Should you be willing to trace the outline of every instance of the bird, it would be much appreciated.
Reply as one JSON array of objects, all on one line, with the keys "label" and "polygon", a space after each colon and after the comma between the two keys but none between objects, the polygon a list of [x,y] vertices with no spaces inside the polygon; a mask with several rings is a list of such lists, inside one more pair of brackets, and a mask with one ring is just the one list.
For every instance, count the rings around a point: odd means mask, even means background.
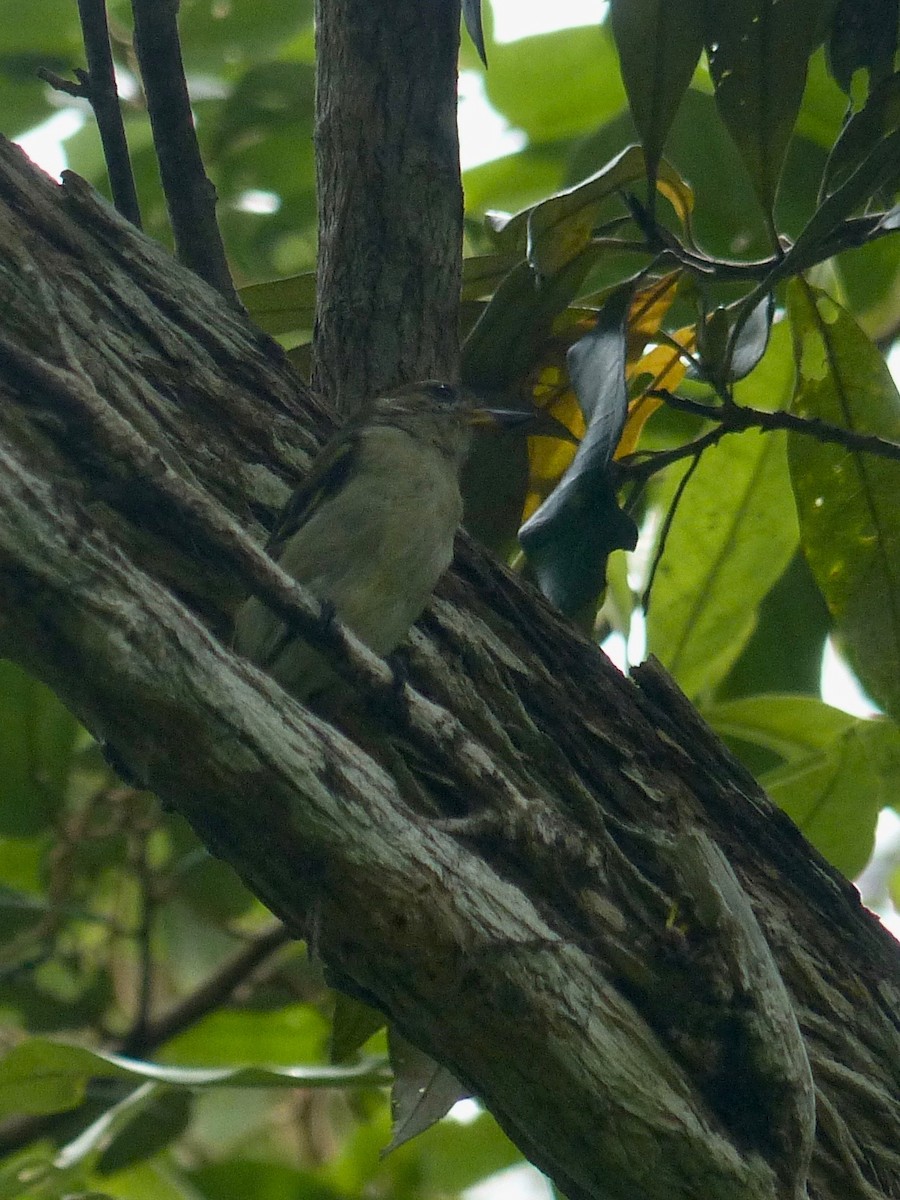
[{"label": "bird", "polygon": [[[426,606],[434,588],[452,560],[455,534],[463,513],[459,474],[468,452],[474,425],[505,427],[529,421],[529,412],[483,407],[469,390],[443,381],[427,380],[396,388],[370,402],[358,418],[343,428],[315,459],[310,472],[285,507],[266,550],[279,565],[322,603],[324,611],[342,621],[374,652],[384,658],[400,645]],[[326,659],[296,634],[258,598],[251,596],[237,609],[234,626],[233,648],[261,667],[296,698],[304,702],[339,685]]]}]

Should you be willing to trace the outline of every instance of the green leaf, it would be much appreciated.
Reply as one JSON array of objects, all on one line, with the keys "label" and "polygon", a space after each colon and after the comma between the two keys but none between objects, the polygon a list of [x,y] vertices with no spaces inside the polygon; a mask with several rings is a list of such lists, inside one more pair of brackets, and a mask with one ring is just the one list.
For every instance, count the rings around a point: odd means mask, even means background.
[{"label": "green leaf", "polygon": [[70,773],[79,724],[52,692],[9,661],[0,660],[0,833],[19,837],[33,835],[47,826],[63,801]]},{"label": "green leaf", "polygon": [[91,1074],[85,1063],[94,1061],[91,1053],[80,1048],[63,1046],[37,1038],[20,1044],[0,1061],[0,1116],[39,1115],[75,1108],[84,1098],[87,1082]]},{"label": "green leaf", "polygon": [[792,507],[783,435],[749,433],[729,437],[705,452],[681,496],[652,589],[647,624],[648,647],[671,671],[684,691],[692,698],[707,692],[724,678],[753,631],[757,606],[788,565],[797,544],[797,527]]},{"label": "green leaf", "polygon": [[484,1179],[506,1168],[523,1162],[522,1155],[498,1126],[494,1118],[485,1112],[470,1123],[462,1124],[454,1120],[442,1122],[428,1130],[423,1142],[420,1166],[423,1190],[432,1195],[459,1194]]},{"label": "green leaf", "polygon": [[595,329],[569,349],[567,360],[568,370],[588,427],[571,464],[556,488],[519,531],[519,539],[543,593],[563,612],[573,616],[595,600],[604,586],[607,558],[613,549],[634,547],[638,533],[633,522],[619,507],[610,478],[610,461],[622,431],[627,411],[625,368],[627,349],[626,332],[632,289],[630,285],[614,291],[599,313]]},{"label": "green leaf", "polygon": [[802,761],[828,748],[848,732],[861,724],[860,720],[811,696],[788,694],[763,694],[705,706],[702,711],[704,717],[721,736],[735,738],[766,748],[788,762]]},{"label": "green leaf", "polygon": [[485,77],[486,91],[491,104],[506,117],[513,126],[523,129],[532,142],[549,142],[586,132],[625,107],[626,99],[619,72],[617,55],[609,32],[603,25],[573,28],[505,44],[489,44],[491,65]]},{"label": "green leaf", "polygon": [[746,165],[758,197],[767,215],[772,213],[786,151],[803,96],[808,60],[812,52],[820,13],[820,0],[710,0],[707,9],[707,48],[718,110]]},{"label": "green leaf", "polygon": [[[527,220],[527,258],[534,270],[541,275],[554,275],[575,258],[589,245],[601,206],[609,197],[627,185],[647,176],[647,168],[644,149],[637,145],[628,147],[588,179],[539,203],[526,213],[515,215],[504,228],[504,233],[515,228],[516,222]],[[683,222],[688,228],[693,201],[691,189],[669,163],[659,162],[656,187],[670,199]]]},{"label": "green leaf", "polygon": [[633,117],[644,147],[648,176],[653,180],[665,142],[683,95],[689,84],[704,45],[703,8],[694,0],[611,0],[611,26],[619,54],[620,66]]},{"label": "green leaf", "polygon": [[[900,716],[900,509],[897,504],[898,463],[817,441],[815,436],[792,434],[789,441],[789,458],[804,551],[833,618],[842,649],[864,687],[891,715]],[[801,416],[900,442],[900,398],[883,357],[848,313],[823,292],[796,280],[789,288],[789,308],[794,334],[798,381],[792,409]]]},{"label": "green leaf", "polygon": [[462,274],[462,299],[470,299],[487,296],[494,292],[508,273],[521,261],[518,255],[500,253],[484,254],[463,259]]},{"label": "green leaf", "polygon": [[599,252],[596,247],[590,246],[552,277],[538,281],[527,263],[521,262],[506,275],[466,340],[462,352],[462,380],[470,387],[483,390],[502,390],[519,381],[535,360],[541,344],[553,321],[575,298],[588,271],[596,260]]},{"label": "green leaf", "polygon": [[795,135],[807,139],[828,152],[839,136],[847,117],[847,98],[837,85],[827,68],[824,49],[819,47],[809,61],[806,87],[794,131]]},{"label": "green leaf", "polygon": [[896,796],[900,780],[900,730],[887,719],[859,719],[810,696],[768,694],[707,706],[702,715],[721,736],[762,747],[781,758],[784,764],[762,774],[760,782],[822,854],[850,878],[856,877],[866,864],[873,850],[875,827],[880,810]]},{"label": "green leaf", "polygon": [[559,188],[564,181],[565,157],[558,146],[527,146],[519,151],[469,169],[463,175],[466,212],[470,214],[483,214],[490,210],[516,212],[542,199]]},{"label": "green leaf", "polygon": [[892,180],[886,176],[885,168],[888,164],[896,170],[900,165],[897,152],[891,157],[883,141],[900,128],[900,72],[886,80],[873,91],[863,109],[852,116],[844,127],[829,156],[823,177],[821,195],[826,197],[845,183],[859,166],[872,157],[869,173],[871,178],[882,180],[879,185],[891,189]]},{"label": "green leaf", "polygon": [[232,73],[236,66],[266,60],[270,63],[277,57],[277,51],[302,30],[311,27],[313,20],[313,0],[298,0],[288,5],[281,0],[230,0],[227,4],[182,3],[179,9],[178,27],[185,65],[189,75],[200,71],[220,73],[227,67]]},{"label": "green leaf", "polygon": [[[802,552],[798,549],[788,567],[761,603],[755,629],[739,658],[716,694],[721,699],[765,693],[784,692],[817,696],[820,689],[823,649],[831,625],[827,608]],[[789,656],[783,652],[786,645],[792,647]]]},{"label": "green leaf", "polygon": [[257,325],[272,336],[304,329],[312,329],[315,318],[316,288],[316,272],[306,272],[302,274],[250,285],[239,289],[239,294],[250,315]]},{"label": "green leaf", "polygon": [[167,1043],[160,1051],[159,1058],[167,1064],[241,1066],[249,1063],[289,1066],[301,1059],[308,1062],[323,1058],[328,1032],[327,1021],[317,1009],[308,1004],[292,1004],[274,1011],[259,1012],[224,1008],[211,1013]]},{"label": "green leaf", "polygon": [[[826,747],[804,759],[794,760],[762,776],[760,782],[775,802],[791,817],[811,843],[838,869],[851,879],[859,874],[872,856],[878,815],[887,798],[883,789],[866,722],[858,722]],[[882,725],[897,737],[897,731],[884,721]],[[895,790],[899,779],[895,771],[892,782]]]}]

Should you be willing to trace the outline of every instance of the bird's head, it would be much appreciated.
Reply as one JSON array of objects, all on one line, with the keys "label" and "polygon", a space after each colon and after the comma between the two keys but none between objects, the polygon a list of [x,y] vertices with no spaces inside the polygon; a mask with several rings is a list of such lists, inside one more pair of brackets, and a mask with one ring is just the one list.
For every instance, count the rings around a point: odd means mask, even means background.
[{"label": "bird's head", "polygon": [[455,455],[462,456],[468,446],[470,430],[474,427],[504,428],[525,424],[531,420],[531,414],[523,411],[492,408],[482,404],[476,394],[464,386],[435,380],[426,380],[399,387],[375,399],[370,410],[369,419],[372,423],[393,425],[403,429],[411,435],[440,445]]}]

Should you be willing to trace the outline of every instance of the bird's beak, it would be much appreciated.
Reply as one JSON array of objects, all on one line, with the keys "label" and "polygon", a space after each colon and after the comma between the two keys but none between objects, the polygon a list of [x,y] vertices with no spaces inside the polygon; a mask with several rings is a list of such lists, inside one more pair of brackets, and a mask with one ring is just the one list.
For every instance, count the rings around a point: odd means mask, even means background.
[{"label": "bird's beak", "polygon": [[474,407],[467,413],[467,422],[473,426],[504,429],[527,425],[534,420],[534,414],[528,411],[490,408],[482,407]]},{"label": "bird's beak", "polygon": [[467,419],[472,426],[499,430],[521,428],[527,437],[543,436],[555,438],[577,444],[578,440],[561,422],[542,409],[522,410],[497,409],[478,406],[471,409]]}]

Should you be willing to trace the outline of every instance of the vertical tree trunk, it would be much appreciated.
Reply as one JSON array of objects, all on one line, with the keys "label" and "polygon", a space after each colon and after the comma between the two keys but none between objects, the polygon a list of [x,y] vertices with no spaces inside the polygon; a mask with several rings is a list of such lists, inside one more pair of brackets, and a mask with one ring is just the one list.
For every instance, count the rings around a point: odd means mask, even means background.
[{"label": "vertical tree trunk", "polygon": [[394,384],[427,377],[455,378],[458,358],[457,328],[461,265],[462,201],[456,116],[459,0],[317,0],[317,56],[316,143],[319,220],[318,309],[314,343],[314,384],[347,416],[361,400]]}]

